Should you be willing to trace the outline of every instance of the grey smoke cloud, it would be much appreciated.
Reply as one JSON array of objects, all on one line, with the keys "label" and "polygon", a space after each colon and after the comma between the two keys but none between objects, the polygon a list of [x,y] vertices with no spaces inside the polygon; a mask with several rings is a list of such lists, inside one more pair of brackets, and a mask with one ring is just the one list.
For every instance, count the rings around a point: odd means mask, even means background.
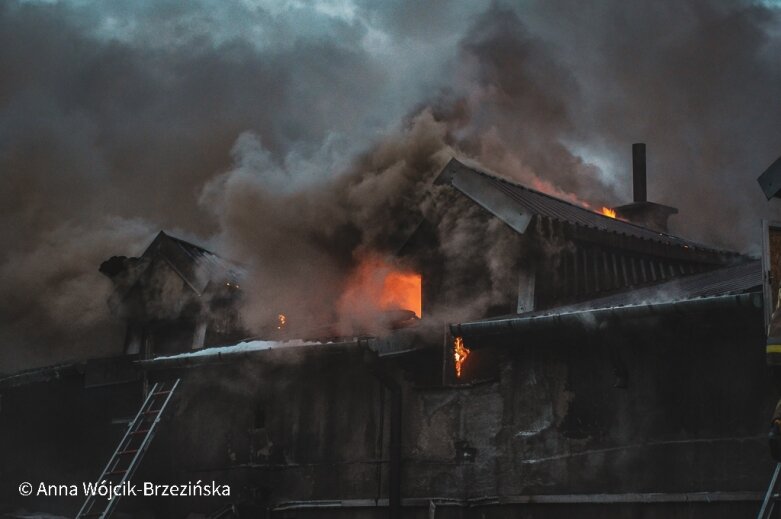
[{"label": "grey smoke cloud", "polygon": [[[781,126],[773,115],[781,108],[781,98],[775,93],[781,80],[781,65],[776,58],[780,49],[778,5],[768,2],[651,2],[600,3],[587,10],[575,10],[573,2],[541,3],[533,16],[542,38],[557,42],[561,59],[578,79],[585,103],[574,106],[576,127],[571,137],[625,169],[611,168],[610,176],[620,181],[629,164],[628,142],[642,140],[648,143],[649,197],[680,208],[682,213],[671,221],[673,231],[724,246],[756,249],[760,217],[778,215],[778,204],[768,204],[757,188],[755,179],[781,152]],[[625,181],[622,192],[629,198],[628,185]]]},{"label": "grey smoke cloud", "polygon": [[[119,0],[102,3],[13,1],[0,5],[0,231],[4,246],[0,254],[0,372],[88,354],[117,352],[122,335],[105,310],[107,283],[95,269],[108,255],[137,255],[160,227],[193,238],[251,266],[247,318],[260,322],[284,308],[300,307],[302,316],[323,315],[363,250],[391,251],[417,222],[414,209],[433,177],[452,154],[474,159],[501,175],[594,205],[615,205],[629,200],[629,144],[641,140],[648,143],[650,199],[682,208],[672,230],[719,245],[751,249],[758,217],[779,217],[778,208],[764,201],[754,179],[781,151],[778,85],[781,78],[779,12],[773,5],[745,2],[530,2],[519,5],[452,2],[357,2],[143,2]],[[501,285],[501,261],[493,259],[491,276]]]}]

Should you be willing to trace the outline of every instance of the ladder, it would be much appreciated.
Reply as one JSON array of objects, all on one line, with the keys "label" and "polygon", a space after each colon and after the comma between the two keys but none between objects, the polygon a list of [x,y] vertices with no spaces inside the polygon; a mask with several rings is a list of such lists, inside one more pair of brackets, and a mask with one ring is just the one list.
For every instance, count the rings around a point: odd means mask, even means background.
[{"label": "ladder", "polygon": [[238,512],[236,506],[231,504],[217,510],[217,511],[208,516],[207,519],[220,519],[233,518],[238,517]]},{"label": "ladder", "polygon": [[[135,417],[130,423],[126,432],[97,481],[97,485],[104,481],[112,486],[121,485],[129,481],[139,464],[154,436],[162,415],[170,401],[181,379],[173,381],[158,382],[153,386]],[[116,506],[120,496],[101,496],[94,494],[87,496],[75,519],[86,519],[91,518],[108,519]]]},{"label": "ladder", "polygon": [[779,493],[779,483],[781,483],[779,476],[781,473],[781,463],[777,463],[764,498],[762,506],[756,519],[766,519],[770,518],[776,503],[781,499],[781,495]]}]

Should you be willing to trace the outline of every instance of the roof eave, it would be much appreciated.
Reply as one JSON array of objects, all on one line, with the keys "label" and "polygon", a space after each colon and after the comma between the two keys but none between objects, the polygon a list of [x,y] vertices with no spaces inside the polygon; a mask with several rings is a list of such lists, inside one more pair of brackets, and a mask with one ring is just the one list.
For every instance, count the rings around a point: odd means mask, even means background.
[{"label": "roof eave", "polygon": [[[455,336],[460,336],[466,339],[487,336],[506,336],[519,337],[527,333],[544,331],[565,326],[583,330],[594,330],[600,328],[603,324],[616,319],[627,319],[651,316],[661,316],[739,308],[753,308],[758,309],[762,307],[762,292],[748,292],[749,293],[713,296],[691,299],[650,303],[574,311],[564,313],[525,317],[514,317],[503,319],[476,321],[450,325],[450,331]],[[479,343],[468,347],[480,348]]]}]

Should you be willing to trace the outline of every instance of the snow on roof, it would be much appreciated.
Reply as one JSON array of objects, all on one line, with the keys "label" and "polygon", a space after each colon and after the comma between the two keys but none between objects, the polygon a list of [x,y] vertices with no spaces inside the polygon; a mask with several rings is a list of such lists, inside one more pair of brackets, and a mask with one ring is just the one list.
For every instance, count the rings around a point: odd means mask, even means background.
[{"label": "snow on roof", "polygon": [[185,359],[189,358],[231,355],[271,349],[305,346],[319,345],[323,343],[299,340],[281,341],[267,341],[255,340],[242,342],[233,345],[218,347],[208,348],[172,355],[155,357],[151,362],[159,362],[168,361],[174,359]]}]

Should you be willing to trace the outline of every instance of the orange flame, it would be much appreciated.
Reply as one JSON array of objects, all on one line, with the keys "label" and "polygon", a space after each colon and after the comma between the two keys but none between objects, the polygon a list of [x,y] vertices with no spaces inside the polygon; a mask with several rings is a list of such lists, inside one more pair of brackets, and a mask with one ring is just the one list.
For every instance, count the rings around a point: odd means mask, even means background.
[{"label": "orange flame", "polygon": [[454,338],[454,356],[456,376],[458,378],[460,378],[462,373],[462,368],[464,363],[470,354],[470,350],[464,346],[463,340],[460,336]]},{"label": "orange flame", "polygon": [[377,310],[381,311],[402,309],[414,312],[417,317],[421,317],[422,306],[421,297],[422,277],[417,273],[398,269],[385,260],[375,257],[370,257],[362,261],[349,280],[348,285],[340,300],[340,308],[348,314],[358,314],[368,311]]},{"label": "orange flame", "polygon": [[395,271],[389,273],[385,278],[379,302],[380,309],[389,309],[396,308],[413,311],[417,317],[421,317],[422,308],[421,295],[421,274],[409,273]]},{"label": "orange flame", "polygon": [[285,327],[287,323],[287,319],[285,315],[283,314],[279,314],[278,317],[278,321],[277,330],[281,330]]},{"label": "orange flame", "polygon": [[606,207],[603,206],[600,211],[600,214],[612,218],[617,218],[617,214],[615,210],[610,208]]}]

